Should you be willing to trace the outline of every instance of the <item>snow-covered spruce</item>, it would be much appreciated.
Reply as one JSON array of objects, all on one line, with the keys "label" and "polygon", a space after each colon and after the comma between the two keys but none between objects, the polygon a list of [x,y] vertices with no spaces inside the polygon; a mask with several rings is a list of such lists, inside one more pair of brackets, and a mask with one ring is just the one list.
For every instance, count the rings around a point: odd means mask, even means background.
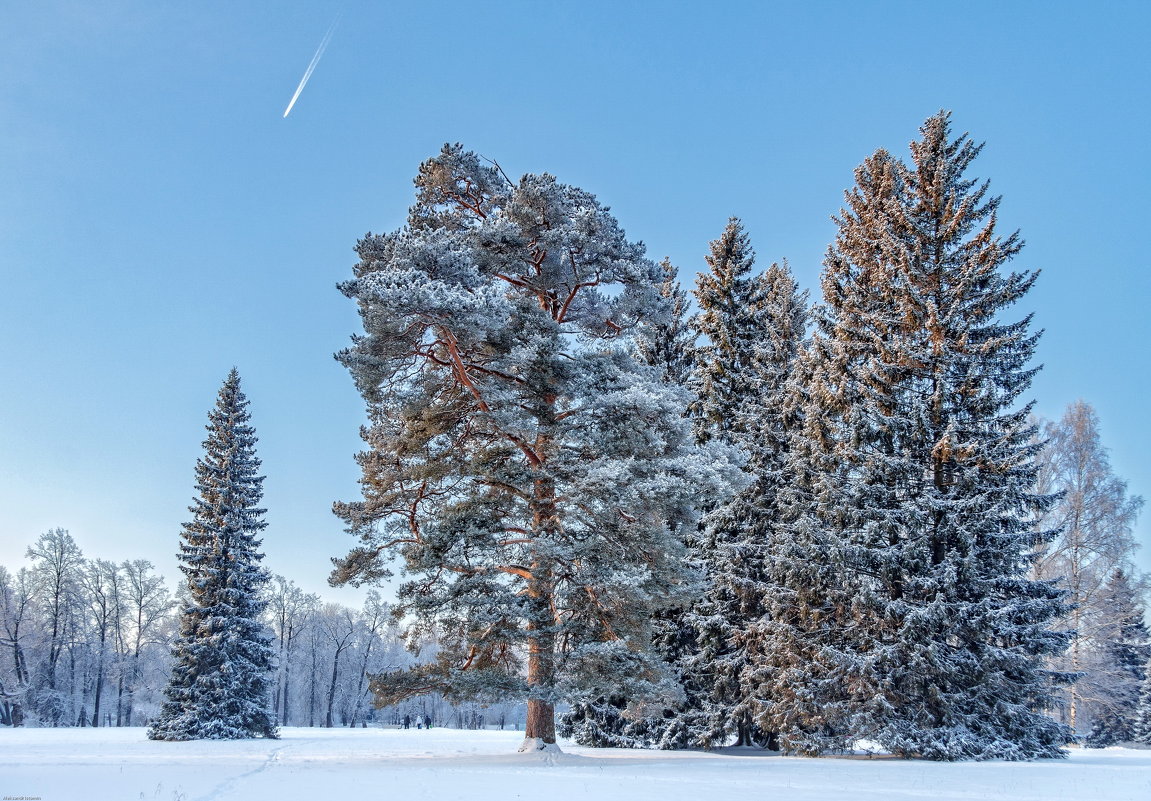
[{"label": "snow-covered spruce", "polygon": [[657,739],[663,747],[715,746],[735,740],[737,745],[774,744],[772,733],[759,730],[753,722],[761,683],[754,655],[753,626],[764,614],[763,566],[770,530],[779,520],[776,492],[788,444],[787,380],[805,328],[806,302],[785,266],[773,264],[762,275],[753,275],[754,256],[749,237],[738,218],[732,218],[721,236],[711,243],[707,271],[698,276],[695,294],[701,310],[692,322],[703,343],[696,349],[693,412],[697,440],[727,443],[744,453],[749,484],[727,503],[710,504],[700,530],[690,541],[692,557],[705,576],[704,596],[684,614],[679,631],[669,632],[687,696],[681,708],[667,711],[652,724],[663,731]]},{"label": "snow-covered spruce", "polygon": [[1144,666],[1145,679],[1141,688],[1132,726],[1132,738],[1134,742],[1151,746],[1151,658]]},{"label": "snow-covered spruce", "polygon": [[1100,624],[1104,630],[1097,636],[1104,644],[1096,659],[1100,664],[1097,669],[1105,681],[1106,692],[1099,700],[1092,727],[1084,743],[1090,747],[1104,747],[1134,740],[1142,687],[1146,679],[1146,666],[1151,657],[1151,644],[1144,618],[1144,605],[1138,588],[1127,571],[1120,569],[1114,571],[1103,592],[1099,605],[1103,614]]},{"label": "snow-covered spruce", "polygon": [[261,567],[258,533],[266,527],[260,507],[263,477],[258,475],[260,463],[254,450],[257,441],[237,370],[232,370],[221,388],[214,410],[209,413],[208,438],[204,443],[205,455],[195,464],[198,496],[190,510],[194,519],[184,525],[179,557],[186,579],[189,599],[182,612],[179,635],[172,648],[175,661],[162,709],[147,731],[149,738],[157,740],[232,739],[278,736],[269,706],[274,652],[259,619],[266,603],[260,598],[269,573]]},{"label": "snow-covered spruce", "polygon": [[1034,493],[1036,470],[1028,403],[1017,405],[1036,369],[1029,366],[1038,336],[1029,332],[1030,318],[1006,322],[999,316],[1030,289],[1036,274],[1003,270],[1023,245],[1017,234],[996,235],[998,199],[963,174],[981,149],[964,135],[952,140],[947,112],[926,120],[908,166],[881,149],[859,167],[822,274],[824,302],[815,315],[817,331],[798,374],[805,376],[803,427],[793,441],[791,465],[795,479],[785,491],[789,533],[772,559],[767,627],[767,688],[773,707],[766,719],[790,751],[819,753],[866,737],[897,754],[937,759],[1027,759],[1062,755],[1069,731],[1042,713],[1051,700],[1051,679],[1042,660],[1064,649],[1067,637],[1047,628],[1064,609],[1059,589],[1026,577],[1034,544],[1053,535],[1037,529],[1035,518],[1051,501]]},{"label": "snow-covered spruce", "polygon": [[742,233],[731,227],[713,247],[710,273],[701,276],[696,294],[702,311],[698,326],[711,344],[700,360],[702,404],[713,420],[697,420],[697,427],[714,437],[740,448],[748,457],[746,468],[752,483],[725,504],[718,505],[706,515],[696,552],[707,576],[707,589],[691,615],[697,648],[686,668],[697,684],[708,687],[696,740],[709,746],[726,744],[734,736],[736,745],[778,746],[774,730],[761,726],[764,693],[762,621],[767,613],[766,601],[770,592],[764,568],[782,518],[778,496],[783,483],[792,430],[797,423],[789,387],[795,359],[805,334],[807,310],[806,293],[800,292],[786,265],[773,264],[739,291],[740,279],[726,274],[739,260],[729,266],[720,259],[726,240]]},{"label": "snow-covered spruce", "polygon": [[332,582],[368,583],[389,575],[387,560],[401,554],[410,580],[399,588],[399,606],[416,621],[412,635],[437,625],[440,647],[435,661],[373,679],[372,688],[381,702],[438,690],[453,698],[527,698],[527,737],[554,743],[554,704],[561,699],[674,696],[677,689],[651,645],[651,620],[655,610],[682,602],[692,579],[673,528],[692,517],[700,497],[740,481],[722,446],[696,447],[684,416],[685,392],[660,381],[657,371],[634,357],[634,338],[643,320],[667,320],[670,303],[659,292],[664,276],[592,195],[546,175],[526,175],[516,183],[459,146],[447,146],[419,169],[416,200],[405,228],[359,241],[355,277],[340,288],[358,303],[365,333],[337,357],[351,372],[368,406],[367,450],[361,454],[363,500],[335,505],[359,544],[336,564]]},{"label": "snow-covered spruce", "polygon": [[666,257],[659,265],[662,275],[660,293],[667,305],[664,318],[653,317],[641,325],[636,343],[637,351],[640,359],[658,370],[662,380],[675,386],[685,387],[692,379],[695,361],[695,333],[690,323],[688,312],[688,299],[677,278],[678,270]]},{"label": "snow-covered spruce", "polygon": [[[598,746],[680,748],[721,745],[726,743],[775,745],[771,733],[757,729],[753,717],[762,704],[755,626],[763,615],[762,566],[771,530],[778,523],[777,492],[788,446],[792,404],[788,403],[788,378],[805,329],[806,293],[800,293],[786,265],[773,264],[761,275],[753,276],[754,252],[740,221],[732,217],[722,235],[711,243],[707,272],[698,277],[696,295],[701,311],[692,323],[703,344],[692,350],[694,399],[692,406],[697,440],[722,442],[741,451],[747,460],[748,485],[727,503],[709,503],[702,529],[683,532],[692,562],[705,578],[702,598],[688,608],[664,610],[654,621],[657,647],[680,678],[686,697],[679,706],[633,709],[626,715],[627,700],[616,697],[574,707],[565,718],[565,730],[581,744]],[[665,380],[677,380],[665,370]]]},{"label": "snow-covered spruce", "polygon": [[696,348],[694,382],[697,397],[691,403],[697,439],[703,441],[719,438],[745,446],[756,424],[754,402],[759,393],[759,377],[756,368],[757,347],[764,334],[761,316],[762,296],[760,280],[751,273],[756,258],[749,236],[738,218],[732,217],[719,238],[711,242],[706,262],[709,270],[698,274],[694,293],[701,309],[692,322],[703,343]]}]

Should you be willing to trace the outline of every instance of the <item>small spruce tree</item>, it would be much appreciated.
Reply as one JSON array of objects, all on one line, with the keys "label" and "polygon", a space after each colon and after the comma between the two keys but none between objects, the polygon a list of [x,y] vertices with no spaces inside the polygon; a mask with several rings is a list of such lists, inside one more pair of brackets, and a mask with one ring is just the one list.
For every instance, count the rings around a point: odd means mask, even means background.
[{"label": "small spruce tree", "polygon": [[1132,726],[1132,740],[1137,743],[1151,746],[1151,658],[1144,666],[1145,679],[1141,688]]},{"label": "small spruce tree", "polygon": [[1104,600],[1109,620],[1103,656],[1109,681],[1109,691],[1104,705],[1097,713],[1086,741],[1086,746],[1099,748],[1134,740],[1141,690],[1146,678],[1145,667],[1151,656],[1151,644],[1144,618],[1144,611],[1137,587],[1128,571],[1117,568],[1113,573],[1105,589]]},{"label": "small spruce tree", "polygon": [[184,525],[179,557],[187,581],[188,601],[183,607],[179,634],[173,646],[174,663],[163,706],[147,732],[150,739],[161,740],[276,738],[278,733],[269,707],[274,651],[259,619],[266,603],[260,599],[269,574],[261,567],[258,535],[266,526],[261,508],[262,484],[255,447],[257,441],[237,370],[232,370],[221,388],[214,411],[210,412],[204,456],[196,462],[197,497],[190,509],[194,519]]}]

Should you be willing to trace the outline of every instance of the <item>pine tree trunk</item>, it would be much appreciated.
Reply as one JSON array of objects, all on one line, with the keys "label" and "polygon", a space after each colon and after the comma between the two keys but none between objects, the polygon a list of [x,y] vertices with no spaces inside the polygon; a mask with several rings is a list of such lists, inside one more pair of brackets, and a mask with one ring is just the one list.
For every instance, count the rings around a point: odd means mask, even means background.
[{"label": "pine tree trunk", "polygon": [[554,744],[556,740],[554,713],[554,704],[538,699],[529,699],[527,703],[527,716],[525,730],[525,739],[538,739],[547,744]]},{"label": "pine tree trunk", "polygon": [[[536,600],[533,618],[528,624],[529,642],[528,669],[527,680],[530,688],[542,687],[549,688],[554,684],[555,674],[554,636],[550,632],[550,620],[544,616],[549,616],[551,595],[550,590],[544,594],[538,587],[532,597]],[[528,699],[525,739],[537,739],[546,744],[554,744],[556,740],[554,703],[538,698]]]},{"label": "pine tree trunk", "polygon": [[[544,688],[550,690],[555,684],[555,638],[552,632],[553,620],[552,608],[554,588],[551,566],[537,557],[533,562],[527,590],[532,603],[526,628],[529,640],[528,668],[527,681],[530,689]],[[529,698],[525,731],[525,744],[533,739],[547,745],[556,743],[554,703],[540,698]],[[555,530],[557,523],[554,482],[547,476],[534,481],[533,529],[545,537]],[[537,450],[546,453],[546,445]]]}]

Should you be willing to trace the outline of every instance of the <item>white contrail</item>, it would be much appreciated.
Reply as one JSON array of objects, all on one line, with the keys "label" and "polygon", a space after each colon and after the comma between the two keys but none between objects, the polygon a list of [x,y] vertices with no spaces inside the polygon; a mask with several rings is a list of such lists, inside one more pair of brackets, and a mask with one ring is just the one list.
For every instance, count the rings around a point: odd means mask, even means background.
[{"label": "white contrail", "polygon": [[339,22],[343,12],[341,10],[334,19],[315,53],[283,114],[283,118],[287,117],[307,83],[324,52]]}]

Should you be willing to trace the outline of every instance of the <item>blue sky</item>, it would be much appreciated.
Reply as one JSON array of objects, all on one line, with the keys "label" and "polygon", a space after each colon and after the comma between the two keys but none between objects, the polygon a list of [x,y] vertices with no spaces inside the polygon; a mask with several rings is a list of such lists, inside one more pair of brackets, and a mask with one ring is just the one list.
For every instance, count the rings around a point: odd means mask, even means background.
[{"label": "blue sky", "polygon": [[[1004,230],[1019,228],[1028,245],[1016,264],[1044,272],[1018,312],[1034,312],[1044,367],[1032,390],[1039,412],[1053,418],[1078,397],[1097,407],[1115,468],[1137,494],[1151,495],[1151,431],[1146,414],[1151,266],[1143,240],[1148,224],[1151,11],[1146,3],[698,3],[584,2],[577,3],[165,2],[0,2],[0,366],[0,564],[16,567],[26,546],[48,527],[66,527],[90,556],[151,559],[171,577],[208,409],[231,365],[239,367],[250,398],[266,474],[267,566],[330,598],[351,598],[350,591],[326,589],[327,561],[350,545],[329,505],[355,496],[362,403],[332,355],[359,326],[353,306],[334,289],[350,272],[356,238],[402,224],[418,164],[451,140],[498,160],[511,175],[547,171],[597,194],[655,258],[670,256],[688,282],[731,214],[742,216],[763,265],[785,257],[813,294],[836,214],[856,165],[880,146],[903,155],[924,117],[951,108],[954,127],[988,143],[972,174],[992,180]],[[342,9],[340,25],[289,118],[281,115],[326,30]],[[1143,569],[1151,569],[1150,512],[1138,525]]]}]

